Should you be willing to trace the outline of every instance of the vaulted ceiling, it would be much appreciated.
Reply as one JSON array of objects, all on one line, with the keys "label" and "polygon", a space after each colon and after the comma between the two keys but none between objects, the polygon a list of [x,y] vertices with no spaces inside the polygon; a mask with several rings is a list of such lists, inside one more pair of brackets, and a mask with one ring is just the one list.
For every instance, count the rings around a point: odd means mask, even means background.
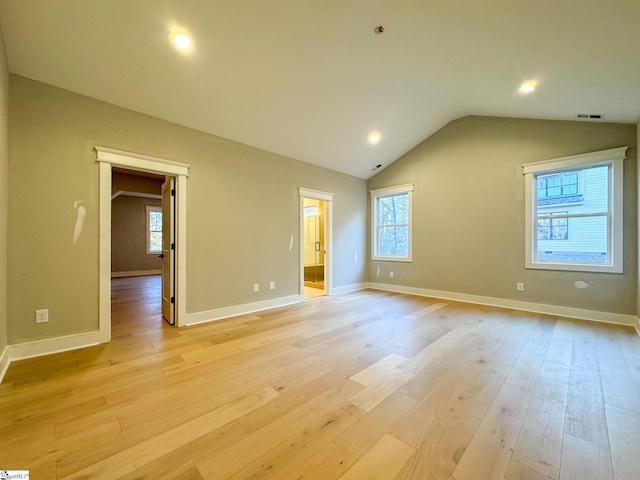
[{"label": "vaulted ceiling", "polygon": [[[386,166],[453,119],[470,114],[571,120],[579,114],[602,114],[601,121],[635,123],[640,115],[640,0],[119,0],[0,0],[0,14],[11,72],[170,121],[361,178],[372,177],[376,165]],[[181,52],[171,42],[173,33],[184,32],[192,39],[191,47]],[[527,95],[517,90],[524,81],[535,81],[538,89]],[[379,131],[379,143],[370,145],[368,135]],[[382,25],[384,33],[373,31]]]}]

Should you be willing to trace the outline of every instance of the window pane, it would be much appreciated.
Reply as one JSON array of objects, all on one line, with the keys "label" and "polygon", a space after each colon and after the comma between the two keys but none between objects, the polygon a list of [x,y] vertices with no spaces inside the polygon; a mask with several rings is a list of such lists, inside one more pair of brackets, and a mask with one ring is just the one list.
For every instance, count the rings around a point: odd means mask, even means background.
[{"label": "window pane", "polygon": [[[607,226],[607,215],[601,216],[571,218],[570,222],[566,219],[546,219],[546,221],[552,220],[554,226],[550,230],[546,237],[541,236],[539,226],[538,243],[535,261],[546,261],[564,263],[608,263],[607,242],[608,235]],[[563,237],[565,230],[570,232],[566,240]],[[543,218],[537,221],[542,222]]]},{"label": "window pane", "polygon": [[537,180],[537,186],[538,198],[543,198],[547,196],[546,187],[546,178],[544,177],[538,177]]},{"label": "window pane", "polygon": [[[568,240],[568,227],[569,225],[567,217],[561,217],[559,218],[538,218],[537,222],[538,234],[538,240]],[[567,214],[567,211],[559,212],[546,212],[538,211],[539,215],[560,215]]]},{"label": "window pane", "polygon": [[549,187],[547,193],[548,196],[557,196],[561,194],[561,188],[560,186],[557,186],[553,187]]},{"label": "window pane", "polygon": [[378,225],[389,225],[408,224],[408,193],[384,197],[378,198]]},{"label": "window pane", "polygon": [[150,211],[152,212],[149,212],[150,217],[149,219],[150,227],[150,231],[161,231],[162,229],[162,213],[160,212]]},{"label": "window pane", "polygon": [[162,249],[162,233],[160,232],[150,232],[149,235],[149,251],[152,252],[160,252]]},{"label": "window pane", "polygon": [[160,211],[148,209],[148,222],[147,226],[149,243],[147,247],[148,249],[148,253],[156,253],[161,252],[162,248],[162,212]]},{"label": "window pane", "polygon": [[553,176],[548,178],[548,187],[559,187],[561,183],[560,184],[561,181],[559,176]]},{"label": "window pane", "polygon": [[538,219],[538,240],[546,240],[550,239],[550,219]]},{"label": "window pane", "polygon": [[568,240],[568,218],[560,218],[558,219],[551,219],[551,240]]},{"label": "window pane", "polygon": [[378,230],[378,255],[408,256],[408,226],[401,226],[387,227],[381,226]]},{"label": "window pane", "polygon": [[577,173],[572,173],[570,174],[565,174],[563,177],[563,183],[562,194],[565,195],[578,194],[578,177]]}]

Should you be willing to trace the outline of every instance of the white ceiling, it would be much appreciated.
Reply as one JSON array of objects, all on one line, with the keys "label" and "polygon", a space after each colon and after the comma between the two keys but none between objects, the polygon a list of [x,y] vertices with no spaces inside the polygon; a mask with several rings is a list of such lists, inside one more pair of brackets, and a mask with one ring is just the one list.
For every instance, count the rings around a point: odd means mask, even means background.
[{"label": "white ceiling", "polygon": [[[0,0],[0,12],[11,72],[170,121],[362,178],[370,177],[376,164],[388,165],[451,120],[468,114],[575,120],[577,113],[602,113],[604,121],[635,123],[640,115],[640,0],[15,0]],[[170,44],[170,32],[177,27],[191,34],[194,46],[188,54],[180,53]],[[536,79],[540,87],[528,97],[516,92],[521,81]],[[377,146],[368,145],[367,134],[377,129],[383,137]],[[384,34],[374,34],[376,25],[384,25]]]}]

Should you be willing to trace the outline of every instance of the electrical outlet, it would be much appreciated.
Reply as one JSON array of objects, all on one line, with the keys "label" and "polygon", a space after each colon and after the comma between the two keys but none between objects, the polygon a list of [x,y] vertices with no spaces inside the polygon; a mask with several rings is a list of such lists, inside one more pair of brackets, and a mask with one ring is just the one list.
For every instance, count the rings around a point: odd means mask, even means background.
[{"label": "electrical outlet", "polygon": [[36,310],[36,323],[48,323],[48,309],[42,309],[40,310]]},{"label": "electrical outlet", "polygon": [[524,283],[520,282],[519,281],[516,285],[517,292],[518,291],[524,291]]},{"label": "electrical outlet", "polygon": [[253,286],[253,292],[255,293],[259,292],[259,285],[258,283],[254,283]]},{"label": "electrical outlet", "polygon": [[275,281],[270,281],[269,286],[270,290],[274,290],[275,288]]},{"label": "electrical outlet", "polygon": [[389,276],[390,278],[394,278],[394,272],[389,272]]}]

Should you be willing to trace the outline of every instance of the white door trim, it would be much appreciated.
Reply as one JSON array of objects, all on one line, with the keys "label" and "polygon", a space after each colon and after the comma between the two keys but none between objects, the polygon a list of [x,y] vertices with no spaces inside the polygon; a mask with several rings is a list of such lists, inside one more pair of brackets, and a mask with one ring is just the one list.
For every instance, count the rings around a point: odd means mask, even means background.
[{"label": "white door trim", "polygon": [[304,297],[304,198],[308,198],[326,201],[325,224],[325,246],[326,250],[325,261],[325,295],[332,295],[332,225],[332,215],[333,193],[324,192],[303,187],[299,187],[299,202],[300,208],[299,212],[300,223],[299,227],[300,241],[300,257],[299,261],[300,269],[300,288],[299,292],[302,298]]},{"label": "white door trim", "polygon": [[182,326],[185,320],[186,310],[186,221],[187,181],[190,165],[154,157],[97,146],[95,147],[100,168],[99,179],[99,328],[100,343],[105,343],[111,340],[111,224],[112,166],[176,177],[176,293],[176,326]]}]

